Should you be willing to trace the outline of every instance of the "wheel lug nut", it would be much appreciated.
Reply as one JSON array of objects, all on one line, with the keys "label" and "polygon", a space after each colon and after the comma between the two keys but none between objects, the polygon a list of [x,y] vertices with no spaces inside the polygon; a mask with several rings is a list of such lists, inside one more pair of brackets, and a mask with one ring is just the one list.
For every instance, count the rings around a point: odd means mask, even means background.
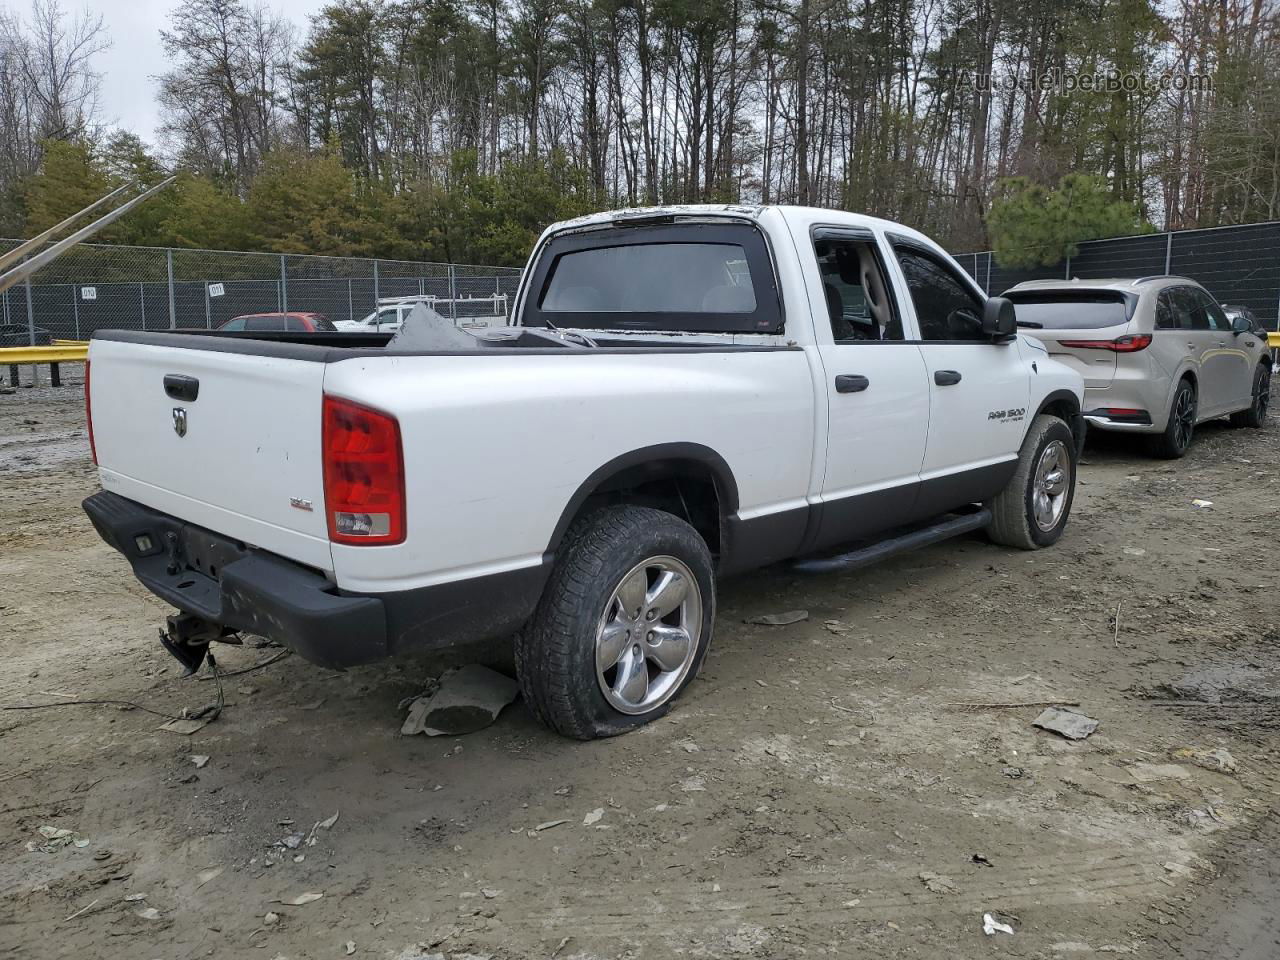
[{"label": "wheel lug nut", "polygon": [[652,631],[647,634],[647,640],[652,641],[654,640],[655,635]]}]

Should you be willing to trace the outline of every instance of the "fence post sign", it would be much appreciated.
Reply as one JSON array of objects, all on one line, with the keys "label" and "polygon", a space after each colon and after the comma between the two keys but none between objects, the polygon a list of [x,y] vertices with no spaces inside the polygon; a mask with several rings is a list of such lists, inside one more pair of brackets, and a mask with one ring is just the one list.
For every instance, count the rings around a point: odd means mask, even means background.
[{"label": "fence post sign", "polygon": [[80,295],[82,300],[87,301],[95,301],[97,298],[97,291],[95,286],[82,286],[80,289]]},{"label": "fence post sign", "polygon": [[225,293],[224,284],[220,282],[216,283],[210,283],[208,286],[208,296],[212,298],[222,297]]}]

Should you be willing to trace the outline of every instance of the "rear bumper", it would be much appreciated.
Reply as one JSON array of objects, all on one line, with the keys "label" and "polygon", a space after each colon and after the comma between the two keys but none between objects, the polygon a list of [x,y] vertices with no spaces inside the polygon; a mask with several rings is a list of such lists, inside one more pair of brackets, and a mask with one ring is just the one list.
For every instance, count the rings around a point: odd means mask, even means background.
[{"label": "rear bumper", "polygon": [[82,506],[101,537],[128,560],[137,579],[154,594],[184,612],[227,627],[276,640],[312,662],[331,667],[346,667],[371,662],[406,650],[450,647],[499,637],[518,629],[535,608],[546,576],[545,566],[412,590],[369,595],[344,592],[317,571],[195,526],[104,490],[87,498]]}]

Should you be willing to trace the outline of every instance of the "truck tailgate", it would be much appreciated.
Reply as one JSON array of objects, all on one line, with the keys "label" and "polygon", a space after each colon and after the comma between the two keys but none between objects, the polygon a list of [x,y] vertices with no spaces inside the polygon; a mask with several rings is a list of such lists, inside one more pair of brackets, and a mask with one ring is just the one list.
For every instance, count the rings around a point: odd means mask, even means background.
[{"label": "truck tailgate", "polygon": [[[333,570],[325,521],[321,461],[321,412],[325,364],[284,358],[95,339],[90,349],[92,426],[103,488],[194,524],[322,570]],[[183,378],[188,393],[198,381],[194,400],[170,396],[164,379],[171,374]]]}]

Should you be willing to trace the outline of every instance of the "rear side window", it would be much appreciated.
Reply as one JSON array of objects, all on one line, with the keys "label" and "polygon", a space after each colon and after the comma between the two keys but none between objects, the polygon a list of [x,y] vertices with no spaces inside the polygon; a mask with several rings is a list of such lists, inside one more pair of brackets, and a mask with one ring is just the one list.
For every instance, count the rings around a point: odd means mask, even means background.
[{"label": "rear side window", "polygon": [[781,315],[768,252],[760,233],[748,224],[679,223],[656,226],[624,226],[553,238],[542,251],[535,266],[523,323],[532,327],[545,325],[599,329],[644,329],[701,332],[775,332],[781,329]]},{"label": "rear side window", "polygon": [[246,317],[244,329],[248,331],[280,331],[285,329],[285,325],[284,318],[277,316],[266,316],[262,317]]},{"label": "rear side window", "polygon": [[1015,291],[1006,295],[1015,305],[1017,320],[1020,325],[1035,329],[1095,329],[1125,324],[1128,320],[1128,310],[1125,297],[1121,293],[1087,292],[1020,293]]},{"label": "rear side window", "polygon": [[241,317],[237,317],[230,320],[219,328],[226,331],[241,331],[245,330],[245,318]]},{"label": "rear side window", "polygon": [[309,332],[309,328],[306,322],[302,318],[294,317],[288,317],[286,323],[286,329],[291,332]]}]

